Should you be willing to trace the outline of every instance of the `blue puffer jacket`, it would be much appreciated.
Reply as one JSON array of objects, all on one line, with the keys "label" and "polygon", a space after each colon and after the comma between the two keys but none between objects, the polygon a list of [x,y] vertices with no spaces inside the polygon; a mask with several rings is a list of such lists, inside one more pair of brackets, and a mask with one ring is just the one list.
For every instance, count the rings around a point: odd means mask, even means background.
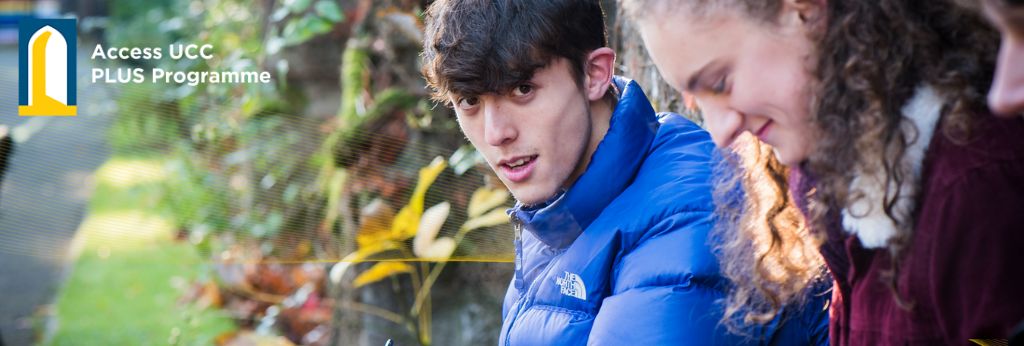
[{"label": "blue puffer jacket", "polygon": [[827,343],[827,297],[816,297],[799,313],[786,312],[786,323],[772,322],[743,336],[731,335],[718,323],[723,313],[718,299],[723,298],[728,282],[720,276],[717,261],[706,241],[714,219],[710,180],[713,145],[706,131],[677,114],[656,115],[641,88],[634,82],[616,76],[614,82],[620,97],[611,119],[610,129],[596,150],[586,171],[571,188],[542,205],[529,208],[518,205],[509,211],[517,230],[515,274],[504,302],[500,345],[713,345],[768,344],[791,345]]}]

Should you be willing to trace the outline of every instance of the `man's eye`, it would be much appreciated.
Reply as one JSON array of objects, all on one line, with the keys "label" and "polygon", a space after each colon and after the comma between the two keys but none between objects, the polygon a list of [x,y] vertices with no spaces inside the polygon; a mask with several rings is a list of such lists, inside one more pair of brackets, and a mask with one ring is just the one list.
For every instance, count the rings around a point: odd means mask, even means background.
[{"label": "man's eye", "polygon": [[479,99],[476,97],[467,97],[459,99],[458,103],[458,107],[462,108],[463,109],[470,109],[474,107],[479,103]]},{"label": "man's eye", "polygon": [[532,93],[533,88],[531,85],[527,84],[523,84],[518,86],[513,89],[513,95],[516,96],[523,96],[528,95],[531,91]]}]

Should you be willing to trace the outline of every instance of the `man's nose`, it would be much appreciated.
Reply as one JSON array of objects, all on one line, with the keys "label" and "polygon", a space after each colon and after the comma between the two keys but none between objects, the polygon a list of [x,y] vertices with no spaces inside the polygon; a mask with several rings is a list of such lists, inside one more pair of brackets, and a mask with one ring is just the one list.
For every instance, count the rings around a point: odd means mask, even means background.
[{"label": "man's nose", "polygon": [[502,146],[512,142],[517,138],[518,133],[513,120],[502,106],[497,103],[484,104],[484,114],[485,119],[484,136],[485,140],[489,145],[496,146]]}]

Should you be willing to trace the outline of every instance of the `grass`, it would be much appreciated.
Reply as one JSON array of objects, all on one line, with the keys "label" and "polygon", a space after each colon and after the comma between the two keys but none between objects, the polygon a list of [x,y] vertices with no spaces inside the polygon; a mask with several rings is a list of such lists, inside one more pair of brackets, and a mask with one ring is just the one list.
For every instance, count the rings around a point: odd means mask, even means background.
[{"label": "grass", "polygon": [[157,198],[151,186],[166,178],[160,157],[114,156],[96,172],[96,189],[90,202],[89,213],[79,229],[72,246],[74,261],[70,275],[58,294],[55,312],[55,327],[45,344],[52,345],[212,345],[215,337],[236,328],[230,317],[217,309],[201,309],[179,301],[186,287],[201,275],[204,261],[190,244],[173,240],[175,228],[171,221],[163,218],[151,207]]}]

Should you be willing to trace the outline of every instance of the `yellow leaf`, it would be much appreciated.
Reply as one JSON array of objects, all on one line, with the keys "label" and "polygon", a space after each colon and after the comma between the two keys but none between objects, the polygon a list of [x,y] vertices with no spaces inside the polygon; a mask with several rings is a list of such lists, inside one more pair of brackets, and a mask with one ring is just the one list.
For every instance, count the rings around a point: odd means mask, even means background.
[{"label": "yellow leaf", "polygon": [[401,240],[408,239],[416,234],[420,218],[424,209],[424,200],[426,192],[440,174],[446,168],[447,164],[443,157],[438,156],[427,166],[420,169],[419,174],[419,179],[412,195],[411,195],[409,204],[402,208],[396,216],[391,229],[393,238]]},{"label": "yellow leaf", "polygon": [[496,209],[488,213],[478,217],[476,217],[466,221],[460,229],[463,232],[467,232],[478,228],[489,227],[504,224],[509,222],[509,217],[504,210]]},{"label": "yellow leaf", "polygon": [[438,156],[427,166],[420,169],[418,182],[413,194],[410,199],[410,204],[417,213],[422,213],[424,206],[424,198],[428,189],[440,174],[447,166],[446,160],[442,157]]},{"label": "yellow leaf", "polygon": [[454,239],[450,237],[442,237],[437,239],[428,246],[417,251],[414,249],[415,254],[420,258],[438,261],[448,260],[454,251],[456,246]]},{"label": "yellow leaf", "polygon": [[356,289],[367,284],[373,283],[394,275],[411,272],[413,268],[407,264],[402,262],[384,262],[376,264],[369,269],[358,275],[353,284]]},{"label": "yellow leaf", "polygon": [[390,239],[391,234],[390,229],[392,221],[395,215],[394,210],[385,202],[378,197],[361,209],[360,214],[361,223],[356,235],[357,244],[361,248],[371,244]]},{"label": "yellow leaf", "polygon": [[404,240],[415,235],[417,231],[420,217],[420,214],[414,211],[411,206],[407,205],[400,210],[393,220],[391,226],[391,238],[398,240]]},{"label": "yellow leaf", "polygon": [[365,260],[374,255],[387,251],[400,249],[401,244],[393,241],[385,241],[372,244],[369,246],[361,248],[342,259],[343,262],[357,262]]},{"label": "yellow leaf", "polygon": [[432,207],[425,211],[421,218],[418,230],[413,240],[413,251],[418,257],[424,257],[419,255],[434,243],[436,238],[449,214],[450,210],[450,203],[446,202],[442,202]]},{"label": "yellow leaf", "polygon": [[505,203],[509,196],[509,192],[503,188],[493,188],[481,187],[474,192],[469,202],[467,209],[468,217],[473,218],[479,216],[492,209]]},{"label": "yellow leaf", "polygon": [[329,276],[333,283],[339,283],[347,270],[352,265],[350,264],[360,262],[374,255],[383,252],[393,250],[397,250],[400,248],[400,244],[392,241],[383,241],[370,244],[364,247],[361,246],[358,250],[349,254],[343,258],[331,268]]}]

